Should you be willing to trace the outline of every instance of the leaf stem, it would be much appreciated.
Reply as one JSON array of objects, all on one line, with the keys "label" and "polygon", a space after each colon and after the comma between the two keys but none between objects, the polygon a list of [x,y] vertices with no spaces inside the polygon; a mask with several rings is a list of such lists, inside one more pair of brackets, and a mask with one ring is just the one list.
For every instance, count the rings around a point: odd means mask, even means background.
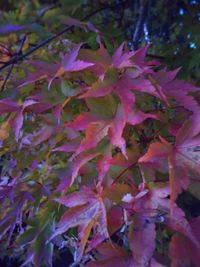
[{"label": "leaf stem", "polygon": [[122,176],[125,172],[126,174],[126,170],[127,171],[131,168],[135,166],[137,163],[138,162],[135,162],[133,163],[129,166],[126,168],[121,172],[117,175],[117,178],[116,176],[111,185],[115,184],[117,180],[119,180]]}]

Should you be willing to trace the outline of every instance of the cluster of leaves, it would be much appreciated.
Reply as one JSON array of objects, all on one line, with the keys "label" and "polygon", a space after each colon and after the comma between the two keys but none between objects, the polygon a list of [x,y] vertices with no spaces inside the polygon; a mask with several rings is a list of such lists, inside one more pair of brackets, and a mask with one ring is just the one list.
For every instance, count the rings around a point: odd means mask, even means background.
[{"label": "cluster of leaves", "polygon": [[[1,202],[0,229],[1,236],[0,255],[21,255],[23,262],[22,266],[52,266],[54,252],[64,247],[70,249],[74,257],[73,266],[111,266],[116,263],[119,267],[128,266],[142,267],[168,266],[170,261],[173,267],[199,266],[200,233],[198,228],[200,217],[186,218],[184,212],[176,203],[177,198],[183,190],[189,190],[195,194],[200,178],[200,140],[199,136],[200,128],[199,89],[191,84],[175,78],[178,70],[170,71],[163,69],[157,61],[145,61],[147,46],[134,52],[127,52],[123,42],[111,55],[107,50],[100,37],[97,36],[97,50],[87,49],[81,44],[74,45],[69,42],[65,44],[67,52],[57,57],[50,55],[48,60],[26,60],[14,77],[12,90],[6,90],[1,94],[0,107],[1,122],[0,135],[2,163],[0,193]],[[95,30],[93,26],[89,25],[90,29]]]},{"label": "cluster of leaves", "polygon": [[[117,40],[118,43],[127,40],[131,48],[136,48],[146,43],[152,43],[152,48],[151,53],[155,54],[171,67],[182,66],[181,76],[187,79],[192,78],[199,82],[198,72],[199,68],[199,38],[197,33],[199,28],[200,18],[200,9],[199,0],[174,0],[173,3],[169,0],[162,0],[158,1],[148,0],[135,1],[129,0],[124,1],[114,0],[48,0],[18,1],[11,0],[0,2],[0,35],[7,36],[8,33],[26,33],[30,41],[26,43],[26,47],[50,36],[66,25],[69,17],[80,19],[89,15],[91,20],[100,30],[104,34],[104,38],[107,43],[111,40]],[[82,41],[86,42],[93,47],[95,43],[95,37],[89,33],[84,33],[79,29],[73,29],[73,41],[77,43]],[[12,52],[16,50],[16,39],[14,34],[8,38],[4,38],[4,42],[11,48]],[[55,22],[55,17],[59,18]],[[2,49],[0,46],[0,54]]]}]

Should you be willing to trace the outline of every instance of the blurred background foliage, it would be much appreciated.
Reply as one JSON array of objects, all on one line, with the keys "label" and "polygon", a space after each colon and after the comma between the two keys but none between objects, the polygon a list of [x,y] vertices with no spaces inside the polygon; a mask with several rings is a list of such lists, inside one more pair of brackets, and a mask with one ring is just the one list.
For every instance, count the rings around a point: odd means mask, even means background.
[{"label": "blurred background foliage", "polygon": [[[19,40],[24,33],[27,37],[26,44],[23,48],[24,52],[65,27],[69,17],[80,20],[84,18],[94,24],[101,33],[107,48],[112,49],[113,44],[117,45],[125,40],[131,49],[135,49],[146,44],[150,44],[149,56],[159,60],[171,68],[182,67],[180,74],[181,78],[194,80],[196,84],[200,82],[199,74],[200,46],[200,40],[198,32],[200,25],[200,0],[162,0],[158,1],[154,0],[43,0],[21,0],[17,1],[13,0],[0,0],[0,41],[2,46],[4,43],[8,52],[1,46],[1,57],[0,61],[4,61],[10,57],[15,53],[20,42]],[[93,48],[96,46],[95,33],[91,32],[84,33],[80,28],[75,27],[58,38],[49,45],[58,44],[59,40],[69,39],[75,42],[84,42],[89,46]]]}]

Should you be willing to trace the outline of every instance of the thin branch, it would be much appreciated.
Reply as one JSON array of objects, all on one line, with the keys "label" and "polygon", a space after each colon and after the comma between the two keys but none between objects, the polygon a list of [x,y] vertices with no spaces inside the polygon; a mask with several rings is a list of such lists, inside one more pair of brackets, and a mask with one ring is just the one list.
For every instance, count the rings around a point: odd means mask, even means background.
[{"label": "thin branch", "polygon": [[[39,44],[38,45],[30,44],[33,46],[30,50],[23,54],[21,53],[20,55],[16,55],[6,62],[2,62],[0,63],[4,65],[0,67],[0,71],[2,71],[12,65],[19,63],[19,61],[22,61],[36,51],[50,43],[52,41],[56,39],[60,36],[67,32],[73,28],[73,26],[68,26],[56,34],[46,39]],[[95,15],[100,12],[106,9],[111,9],[114,7],[116,7],[116,5],[105,5],[83,17],[81,21],[84,21]],[[158,55],[154,55],[148,54],[149,57],[155,57],[153,58],[163,59],[164,57]],[[122,5],[126,2],[123,2],[118,5]]]},{"label": "thin branch", "polygon": [[[10,68],[3,83],[1,87],[0,92],[4,91],[4,89],[9,78],[11,74],[14,67],[14,63],[12,63]],[[22,39],[21,44],[17,53],[16,57],[20,56],[21,53],[22,55],[22,50],[25,42],[26,40],[26,35],[24,35],[24,37]]]},{"label": "thin branch", "polygon": [[145,55],[149,56],[147,57],[156,58],[161,60],[164,60],[165,58],[165,56],[163,56],[155,54],[148,53]]},{"label": "thin branch", "polygon": [[131,168],[135,166],[138,162],[135,162],[131,164],[131,165],[126,168],[116,176],[112,183],[112,185],[116,183],[116,181],[120,179],[124,173],[125,173]]},{"label": "thin branch", "polygon": [[14,63],[13,63],[10,68],[3,83],[1,87],[0,92],[4,91],[6,84],[11,74],[14,67]]},{"label": "thin branch", "polygon": [[42,47],[46,45],[58,37],[72,28],[72,26],[65,28],[60,32],[58,34],[54,35],[51,37],[50,37],[43,41],[39,44],[24,54],[22,54],[19,56],[17,55],[12,58],[4,64],[5,65],[0,68],[0,71],[4,70],[4,69],[13,64],[15,64],[19,61],[23,60],[24,59]]},{"label": "thin branch", "polygon": [[[68,26],[56,34],[50,37],[43,41],[39,44],[32,48],[27,52],[25,54],[17,55],[12,58],[8,61],[1,67],[0,66],[0,71],[4,70],[5,69],[11,65],[14,64],[18,63],[18,62],[23,60],[36,51],[41,48],[48,44],[55,39],[56,39],[60,36],[67,32],[74,27],[72,26]],[[108,8],[113,8],[110,6],[104,6],[92,12],[88,15],[87,15],[82,18],[82,21],[86,20],[98,13]]]}]

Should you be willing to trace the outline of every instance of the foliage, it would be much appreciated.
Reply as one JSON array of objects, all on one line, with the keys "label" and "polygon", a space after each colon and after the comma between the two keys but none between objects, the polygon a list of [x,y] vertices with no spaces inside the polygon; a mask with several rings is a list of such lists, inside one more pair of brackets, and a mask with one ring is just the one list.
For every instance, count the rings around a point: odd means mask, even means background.
[{"label": "foliage", "polygon": [[[148,45],[135,51],[129,51],[124,42],[116,49],[114,31],[111,39],[91,23],[63,17],[69,28],[65,31],[66,37],[58,37],[57,42],[50,43],[47,48],[41,47],[32,58],[23,57],[24,63],[15,68],[11,61],[10,69],[7,73],[3,71],[2,89],[0,103],[0,152],[2,163],[0,193],[1,202],[0,229],[1,237],[0,256],[20,257],[23,266],[52,266],[55,254],[63,248],[68,248],[74,256],[73,266],[133,266],[138,267],[153,266],[163,266],[182,267],[199,265],[200,236],[198,227],[200,220],[200,216],[189,218],[177,203],[177,198],[184,191],[189,191],[199,199],[200,163],[200,129],[199,88],[192,84],[176,78],[179,69],[169,71],[156,60],[146,60]],[[7,45],[15,43],[14,51],[7,51],[4,46],[2,61],[7,62],[12,55],[17,60],[30,50],[31,42],[37,42],[40,37],[51,36],[46,26],[53,27],[54,31],[60,26],[52,22],[55,15],[60,14],[62,8],[55,6],[49,10],[44,19],[44,27],[38,29],[40,16],[33,16],[36,21],[26,25],[29,12],[38,10],[38,2],[33,0],[32,4],[18,9],[19,13],[14,13],[9,25],[2,27],[7,34],[1,38]],[[65,5],[62,0],[66,13],[78,17],[84,1],[70,1],[71,5]],[[15,22],[22,13],[25,17],[17,27]],[[20,36],[25,27],[34,32]],[[119,41],[125,37],[115,37]],[[108,1],[111,7],[114,1]]]},{"label": "foliage", "polygon": [[[48,37],[62,29],[70,17],[80,20],[85,16],[89,16],[90,21],[103,33],[104,40],[109,47],[109,41],[120,43],[126,39],[130,48],[135,49],[147,43],[151,43],[151,50],[149,54],[157,57],[172,68],[181,66],[182,70],[179,75],[183,78],[190,79],[194,79],[199,82],[198,70],[199,68],[199,38],[197,33],[199,28],[200,18],[200,0],[159,0],[161,1],[145,0],[136,1],[128,0],[77,0],[73,1],[69,0],[34,0],[28,1],[22,0],[18,1],[10,0],[2,0],[0,4],[0,34],[5,38],[1,38],[12,51],[16,53],[16,37],[13,33],[26,33],[28,39],[23,50]],[[73,28],[72,31],[66,33],[65,36],[76,43],[83,41],[94,48],[95,44],[95,37],[88,32],[86,33],[77,28]],[[8,33],[12,33],[8,39],[7,38]],[[112,51],[112,45],[108,48]]]}]

